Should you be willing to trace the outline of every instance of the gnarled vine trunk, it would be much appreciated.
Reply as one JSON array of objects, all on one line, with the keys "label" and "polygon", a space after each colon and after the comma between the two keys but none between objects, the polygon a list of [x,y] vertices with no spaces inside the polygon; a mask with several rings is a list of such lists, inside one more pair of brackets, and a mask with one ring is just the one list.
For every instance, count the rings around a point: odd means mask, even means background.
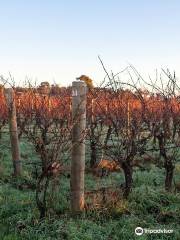
[{"label": "gnarled vine trunk", "polygon": [[172,184],[174,172],[174,168],[173,159],[168,156],[167,155],[165,145],[165,140],[163,135],[162,133],[157,136],[159,144],[160,151],[160,155],[164,158],[164,166],[166,171],[165,184],[165,190],[167,191],[171,191],[172,189]]},{"label": "gnarled vine trunk", "polygon": [[172,189],[172,184],[174,172],[174,166],[172,162],[172,160],[167,158],[165,161],[166,176],[165,179],[165,190],[167,191],[171,191]]},{"label": "gnarled vine trunk", "polygon": [[130,162],[126,161],[128,162],[123,162],[122,165],[121,165],[124,172],[125,182],[125,189],[123,194],[124,198],[127,198],[128,197],[130,193],[132,188],[133,179],[132,175],[133,177],[133,170],[131,165]]}]

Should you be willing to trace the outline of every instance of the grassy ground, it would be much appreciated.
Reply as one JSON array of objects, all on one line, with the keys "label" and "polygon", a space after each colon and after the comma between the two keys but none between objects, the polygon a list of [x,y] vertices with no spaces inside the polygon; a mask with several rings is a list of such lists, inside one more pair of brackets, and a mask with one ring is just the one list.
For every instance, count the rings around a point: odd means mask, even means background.
[{"label": "grassy ground", "polygon": [[[89,240],[93,239],[100,240],[109,240],[158,239],[172,239],[176,240],[180,239],[180,193],[166,193],[163,188],[164,174],[164,170],[154,166],[148,171],[142,171],[136,170],[134,174],[134,187],[132,192],[129,197],[128,201],[121,200],[116,208],[111,208],[105,211],[93,211],[86,213],[75,219],[71,216],[68,210],[69,206],[69,179],[65,178],[60,179],[60,184],[55,203],[58,215],[49,213],[46,219],[42,221],[39,220],[39,214],[35,202],[35,192],[33,189],[35,185],[35,181],[33,177],[33,170],[32,165],[27,164],[30,162],[38,161],[38,157],[34,151],[30,143],[24,140],[21,143],[21,148],[23,163],[23,176],[17,180],[11,176],[12,168],[10,152],[7,146],[9,146],[8,136],[4,136],[0,143],[0,239],[9,240],[29,239],[33,240],[50,239]],[[123,182],[123,175],[118,173],[113,175],[96,183],[92,176],[87,175],[85,181],[86,189],[90,189],[97,186]],[[134,231],[137,226],[144,228],[157,229],[171,229],[175,232],[172,234],[144,234],[141,236],[136,236]],[[176,167],[176,179],[180,173],[180,168]]]}]

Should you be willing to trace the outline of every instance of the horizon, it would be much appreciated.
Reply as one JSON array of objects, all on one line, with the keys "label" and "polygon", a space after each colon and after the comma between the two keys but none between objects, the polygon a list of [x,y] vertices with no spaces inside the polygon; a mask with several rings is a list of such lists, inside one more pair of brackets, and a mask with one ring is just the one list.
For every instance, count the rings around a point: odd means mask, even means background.
[{"label": "horizon", "polygon": [[55,82],[63,86],[68,86],[78,77],[83,74],[87,75],[93,79],[95,83],[99,84],[103,79],[105,75],[97,55],[100,55],[108,71],[118,72],[125,68],[129,63],[133,65],[144,78],[148,79],[149,74],[153,79],[156,74],[156,68],[160,72],[161,68],[166,69],[175,70],[177,78],[180,74],[178,63],[180,60],[178,53],[180,49],[179,43],[180,39],[180,34],[177,30],[180,23],[179,13],[180,7],[180,1],[175,1],[171,2],[162,0],[157,3],[155,0],[146,3],[141,0],[135,2],[131,1],[126,2],[116,0],[100,2],[93,1],[84,3],[82,0],[61,2],[57,1],[49,2],[41,0],[37,2],[33,0],[25,4],[22,0],[1,2],[1,8],[0,25],[1,29],[0,60],[1,76],[8,77],[10,72],[14,78],[17,85],[22,84],[26,77],[38,83],[48,81],[51,85]]}]

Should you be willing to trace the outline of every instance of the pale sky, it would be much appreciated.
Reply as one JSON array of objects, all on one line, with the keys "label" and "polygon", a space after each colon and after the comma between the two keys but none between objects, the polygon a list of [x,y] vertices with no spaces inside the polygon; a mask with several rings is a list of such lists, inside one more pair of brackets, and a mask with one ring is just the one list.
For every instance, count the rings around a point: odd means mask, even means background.
[{"label": "pale sky", "polygon": [[8,0],[4,1],[0,0],[0,73],[7,77],[9,71],[13,75],[17,83],[22,82],[27,76],[33,80],[55,82],[62,85],[70,85],[75,78],[82,74],[88,75],[98,83],[102,80],[105,75],[98,59],[98,54],[102,58],[108,70],[113,70],[114,73],[118,72],[130,63],[134,65],[143,76],[147,76],[154,73],[156,68],[169,68],[176,71],[178,77],[180,74],[179,66],[180,60],[180,0],[153,0],[149,1],[143,0],[93,0],[89,1],[81,0],[32,0],[28,1],[20,0]]}]

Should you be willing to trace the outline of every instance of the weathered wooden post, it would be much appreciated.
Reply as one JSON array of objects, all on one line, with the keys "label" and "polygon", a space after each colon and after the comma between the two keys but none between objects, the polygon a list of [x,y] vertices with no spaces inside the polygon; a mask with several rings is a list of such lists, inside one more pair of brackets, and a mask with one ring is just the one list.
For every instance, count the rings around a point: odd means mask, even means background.
[{"label": "weathered wooden post", "polygon": [[95,99],[93,98],[91,102],[91,112],[92,116],[91,117],[92,124],[96,123],[95,122]]},{"label": "weathered wooden post", "polygon": [[6,89],[5,90],[5,96],[8,108],[9,127],[9,131],[11,144],[12,160],[13,162],[14,176],[18,176],[21,175],[21,171],[20,154],[19,144],[17,126],[16,111],[15,100],[15,96],[14,92],[12,88],[8,88]]},{"label": "weathered wooden post", "polygon": [[97,143],[95,135],[95,100],[97,99],[92,98],[91,103],[91,116],[90,133],[90,144],[91,152],[90,167],[93,168],[96,163],[97,159]]},{"label": "weathered wooden post", "polygon": [[72,84],[72,117],[73,121],[72,138],[72,150],[71,173],[71,210],[73,214],[75,214],[81,212],[84,208],[84,181],[85,159],[85,142],[84,135],[86,128],[86,85],[84,82],[80,81],[74,81]]},{"label": "weathered wooden post", "polygon": [[129,139],[130,136],[130,105],[129,100],[128,98],[127,107],[127,135]]}]

